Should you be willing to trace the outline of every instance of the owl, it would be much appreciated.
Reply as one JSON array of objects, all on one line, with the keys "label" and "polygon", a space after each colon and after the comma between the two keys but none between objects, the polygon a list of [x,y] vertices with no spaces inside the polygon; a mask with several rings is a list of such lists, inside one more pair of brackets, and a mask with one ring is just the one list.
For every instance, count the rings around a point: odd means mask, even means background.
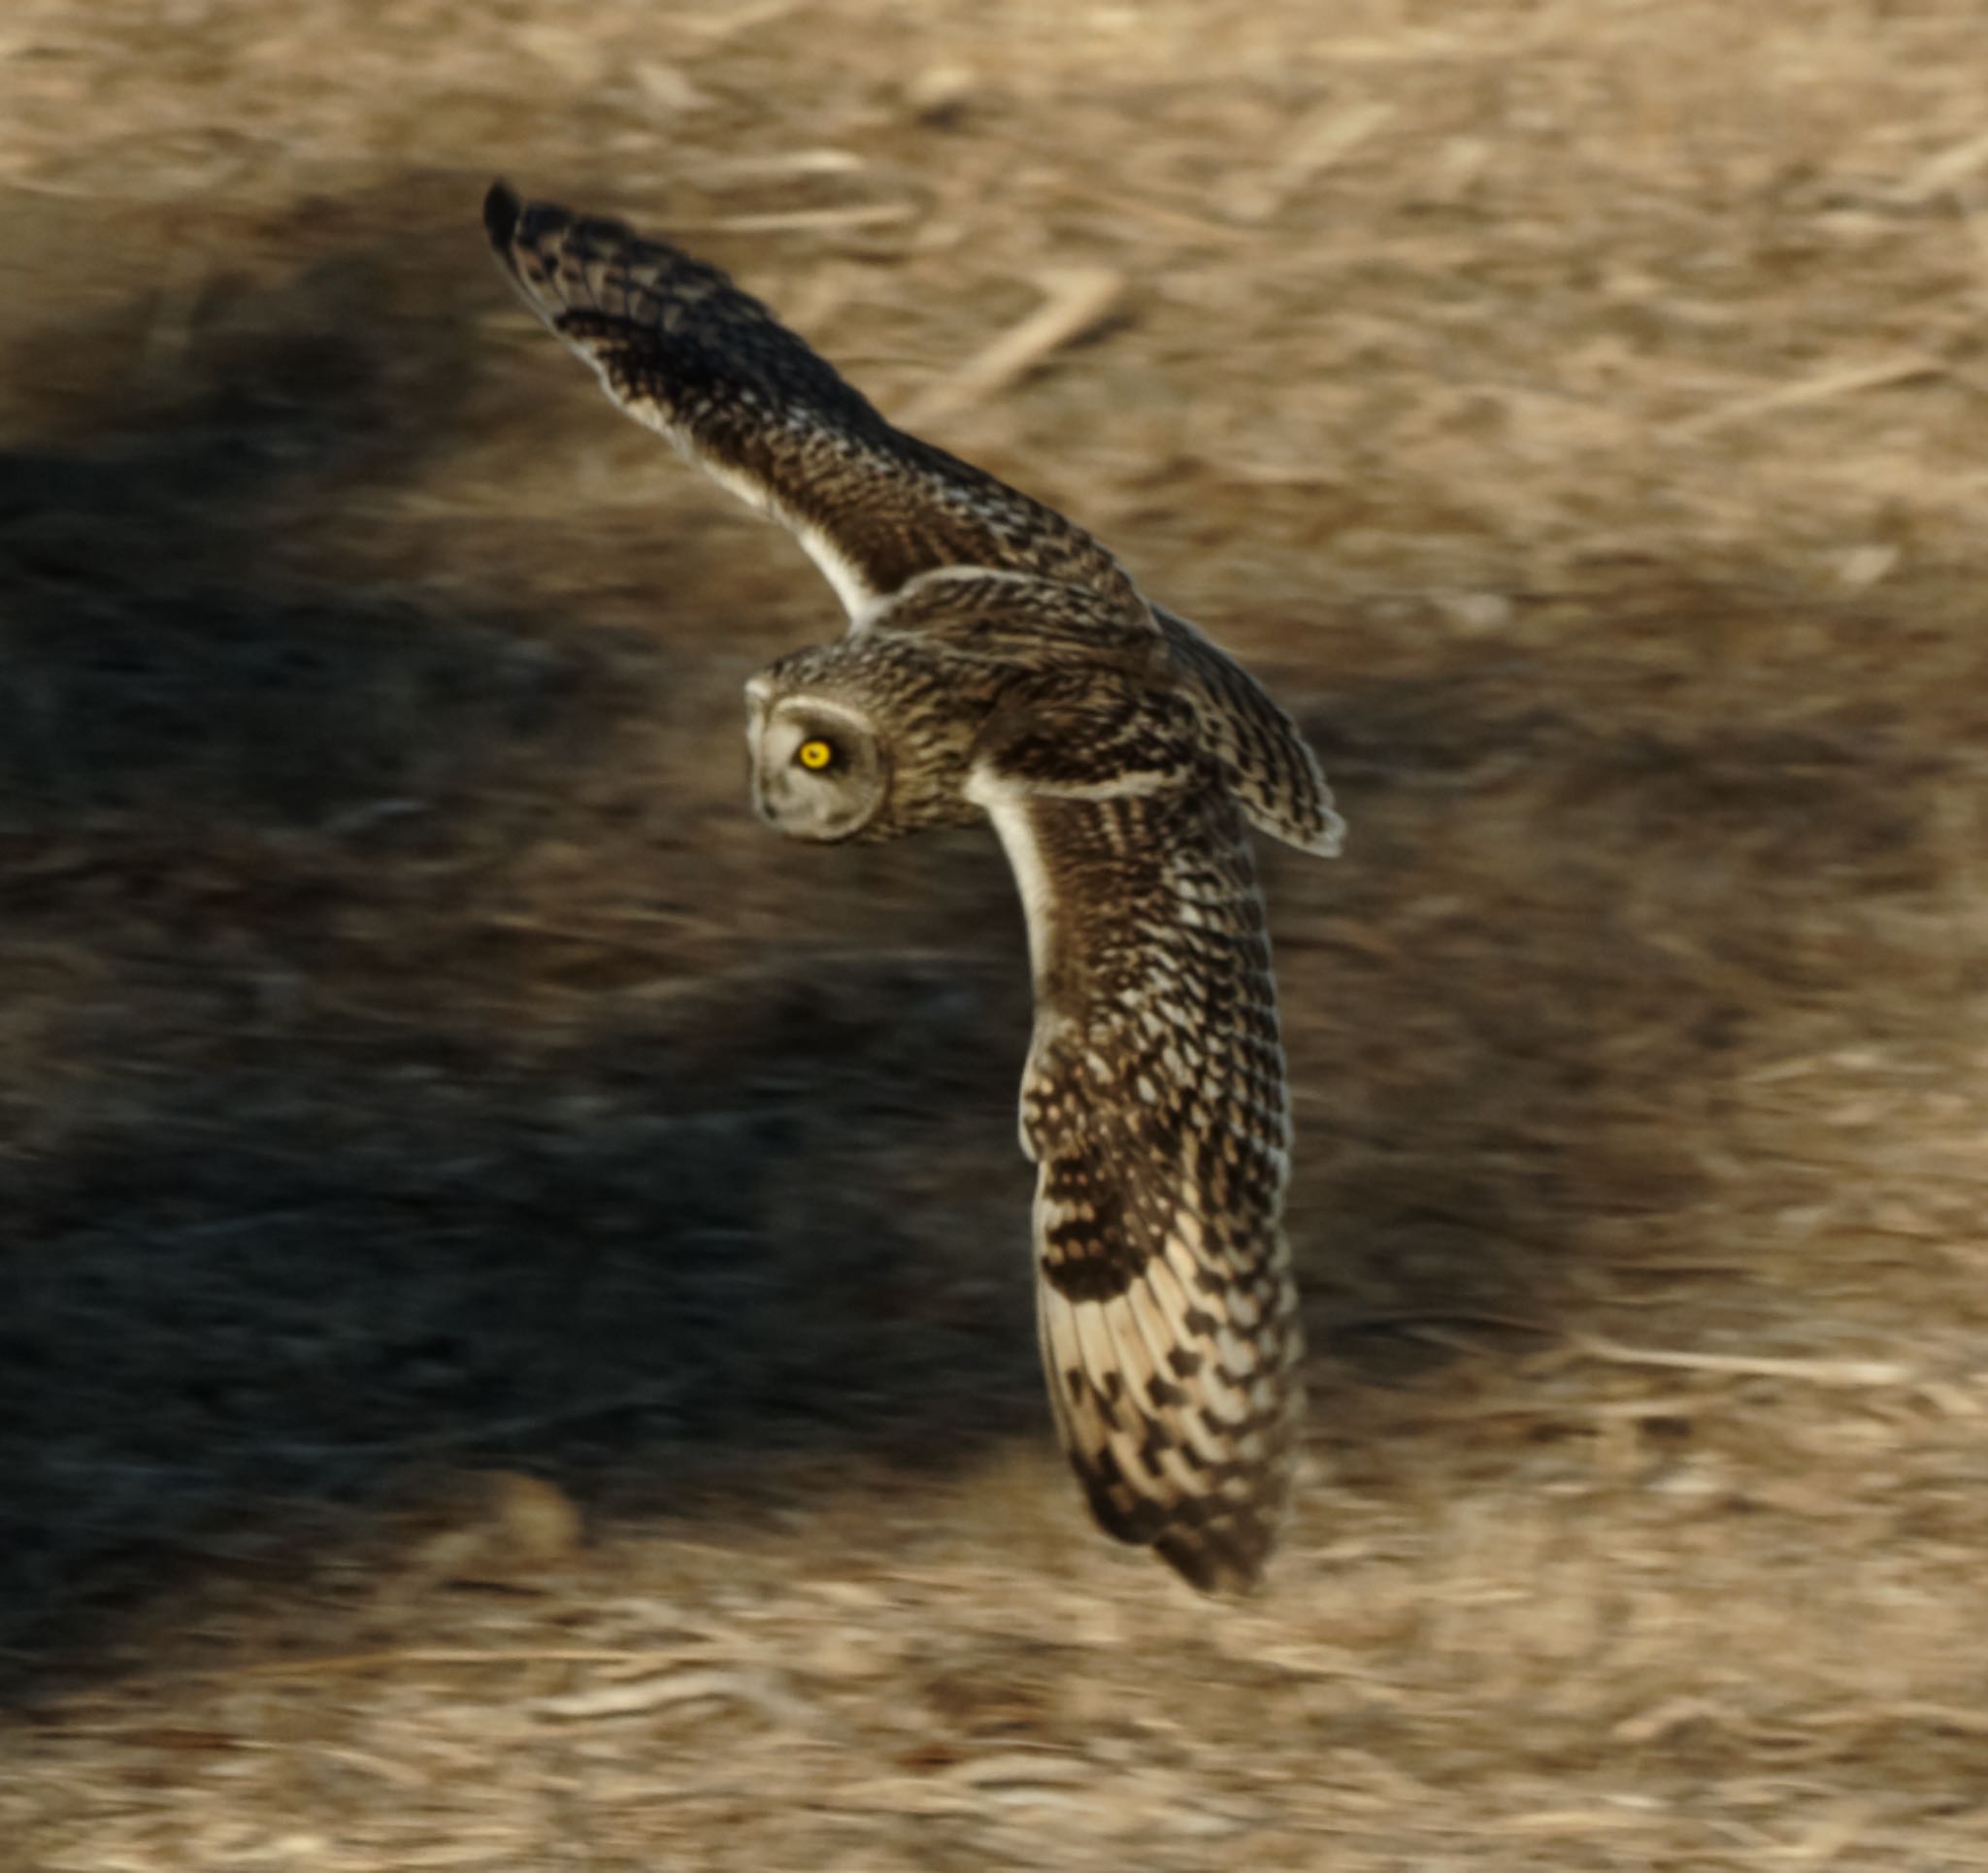
[{"label": "owl", "polygon": [[486,196],[485,226],[498,257],[533,312],[596,372],[611,398],[733,493],[794,533],[848,613],[841,639],[780,657],[746,686],[752,797],[759,816],[787,837],[826,842],[888,840],[928,829],[989,822],[1015,877],[1025,917],[1036,1010],[1020,1093],[1020,1145],[1037,1169],[1033,1220],[1039,1337],[1056,1427],[1097,1521],[1110,1536],[1149,1547],[1204,1593],[1243,1592],[1259,1583],[1290,1496],[1300,1405],[1298,1304],[1281,1220],[1291,1140],[1274,977],[1247,829],[1330,857],[1343,833],[1321,770],[1291,722],[1239,666],[1186,621],[1145,599],[1110,551],[1057,512],[890,423],[820,356],[714,267],[617,223],[520,200],[500,182]]}]

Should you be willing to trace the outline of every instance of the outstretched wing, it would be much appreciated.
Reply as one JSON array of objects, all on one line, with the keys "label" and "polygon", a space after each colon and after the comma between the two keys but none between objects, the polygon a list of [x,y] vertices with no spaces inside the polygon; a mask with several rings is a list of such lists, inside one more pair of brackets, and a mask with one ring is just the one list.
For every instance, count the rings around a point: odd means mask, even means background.
[{"label": "outstretched wing", "polygon": [[[1245,672],[1185,620],[1144,603],[1110,551],[1065,517],[946,452],[896,429],[818,354],[714,267],[612,220],[578,216],[549,203],[524,204],[500,182],[485,197],[485,222],[495,251],[531,308],[597,372],[612,398],[751,506],[785,524],[816,562],[858,628],[921,575],[961,568],[1081,589],[1100,610],[1103,636],[1122,645],[1158,628],[1201,722],[1202,736],[1246,814],[1261,830],[1314,853],[1335,854],[1343,829],[1317,763],[1292,724]],[[899,629],[919,628],[910,608],[892,608]],[[952,595],[930,594],[944,611]]]},{"label": "outstretched wing", "polygon": [[612,220],[582,217],[548,203],[524,204],[500,181],[487,193],[483,215],[494,249],[534,312],[598,373],[610,396],[634,418],[659,431],[722,485],[788,527],[825,574],[855,625],[919,575],[956,566],[1010,571],[1099,589],[1129,589],[1124,574],[1102,545],[1059,514],[969,465],[895,428],[820,356],[715,268]]},{"label": "outstretched wing", "polygon": [[1030,705],[996,721],[968,791],[990,814],[1018,878],[1028,922],[1038,1015],[1021,1099],[1023,1146],[1040,1167],[1035,1211],[1040,1330],[1048,1386],[1063,1441],[1100,1524],[1118,1539],[1151,1546],[1200,1590],[1242,1591],[1259,1580],[1289,1496],[1299,1401],[1297,1299],[1279,1218],[1288,1167],[1288,1110],[1268,943],[1242,820],[1182,700],[1108,675],[1070,674],[1042,680]]}]

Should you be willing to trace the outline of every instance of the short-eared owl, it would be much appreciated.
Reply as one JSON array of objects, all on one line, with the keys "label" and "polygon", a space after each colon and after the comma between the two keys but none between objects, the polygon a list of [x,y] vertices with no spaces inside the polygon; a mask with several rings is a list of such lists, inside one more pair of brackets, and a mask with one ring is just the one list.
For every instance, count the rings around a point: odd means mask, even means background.
[{"label": "short-eared owl", "polygon": [[1026,915],[1037,1012],[1021,1093],[1021,1145],[1040,1168],[1034,1207],[1041,1345],[1058,1429],[1098,1520],[1112,1536],[1152,1547],[1203,1591],[1243,1590],[1259,1579],[1289,1495],[1299,1403],[1297,1301],[1280,1224],[1290,1132],[1271,963],[1244,821],[1311,853],[1334,854],[1342,831],[1322,773],[1291,723],[1246,674],[1188,623],[1148,602],[1104,546],[1060,515],[888,422],[825,361],[713,267],[618,224],[519,200],[499,183],[484,204],[490,241],[529,305],[599,375],[610,396],[738,496],[793,530],[849,613],[841,641],[781,657],[746,686],[753,798],[766,821],[796,838],[881,840],[927,828],[990,820],[1015,873]]}]

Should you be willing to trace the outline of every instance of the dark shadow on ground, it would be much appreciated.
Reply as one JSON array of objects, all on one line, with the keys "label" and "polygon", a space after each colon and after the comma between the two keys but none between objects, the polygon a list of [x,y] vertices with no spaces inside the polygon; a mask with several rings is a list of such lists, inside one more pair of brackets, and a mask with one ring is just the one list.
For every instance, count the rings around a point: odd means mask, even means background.
[{"label": "dark shadow on ground", "polygon": [[[428,259],[418,230],[387,252],[335,250],[300,271],[211,293],[170,375],[0,457],[0,863],[13,1012],[0,1031],[0,1672],[16,1690],[87,1666],[144,1608],[204,1571],[267,1565],[286,1531],[391,1507],[446,1470],[498,1462],[542,1469],[591,1505],[683,1513],[685,1469],[737,1476],[810,1444],[927,1465],[1040,1417],[1024,1255],[948,1270],[929,1239],[971,1206],[974,1119],[1011,1138],[1014,1060],[987,1052],[988,1005],[1014,1021],[1026,987],[980,993],[973,969],[823,944],[818,901],[768,958],[675,953],[669,913],[617,943],[547,924],[543,880],[593,840],[597,872],[633,856],[668,877],[663,910],[696,897],[695,822],[662,845],[609,768],[637,721],[667,712],[675,661],[486,594],[462,602],[334,571],[310,551],[314,509],[383,498],[448,444],[454,405],[479,369],[467,326],[498,295],[474,240]],[[149,299],[106,312],[96,343],[124,360],[159,312]],[[1011,923],[1006,877],[973,861],[974,887]],[[889,889],[893,862],[870,854],[842,875]],[[722,736],[728,797],[739,754],[730,695]],[[1012,1223],[1025,1228],[1026,1177],[1012,1166]],[[850,902],[844,931],[878,929]]]}]

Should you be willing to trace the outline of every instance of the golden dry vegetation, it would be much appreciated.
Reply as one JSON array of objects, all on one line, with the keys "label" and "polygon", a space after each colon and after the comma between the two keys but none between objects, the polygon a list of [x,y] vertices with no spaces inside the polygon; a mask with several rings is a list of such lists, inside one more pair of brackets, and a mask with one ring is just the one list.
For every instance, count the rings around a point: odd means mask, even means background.
[{"label": "golden dry vegetation", "polygon": [[[1988,1866],[1988,646],[1981,618],[1988,492],[1988,34],[1962,0],[941,6],[903,0],[14,0],[0,18],[0,1868],[727,1868],[1941,1869]],[[617,418],[503,290],[477,220],[491,174],[674,231],[768,297],[894,412],[1076,513],[1262,672],[1327,754],[1353,834],[1339,865],[1266,855],[1301,1130],[1291,1211],[1313,1343],[1309,1483],[1271,1592],[1214,1609],[1084,1526],[1039,1396],[1011,1102],[1029,1017],[1013,887],[984,838],[814,852],[765,836],[743,800],[738,686],[768,656],[837,627],[801,555]]]}]

